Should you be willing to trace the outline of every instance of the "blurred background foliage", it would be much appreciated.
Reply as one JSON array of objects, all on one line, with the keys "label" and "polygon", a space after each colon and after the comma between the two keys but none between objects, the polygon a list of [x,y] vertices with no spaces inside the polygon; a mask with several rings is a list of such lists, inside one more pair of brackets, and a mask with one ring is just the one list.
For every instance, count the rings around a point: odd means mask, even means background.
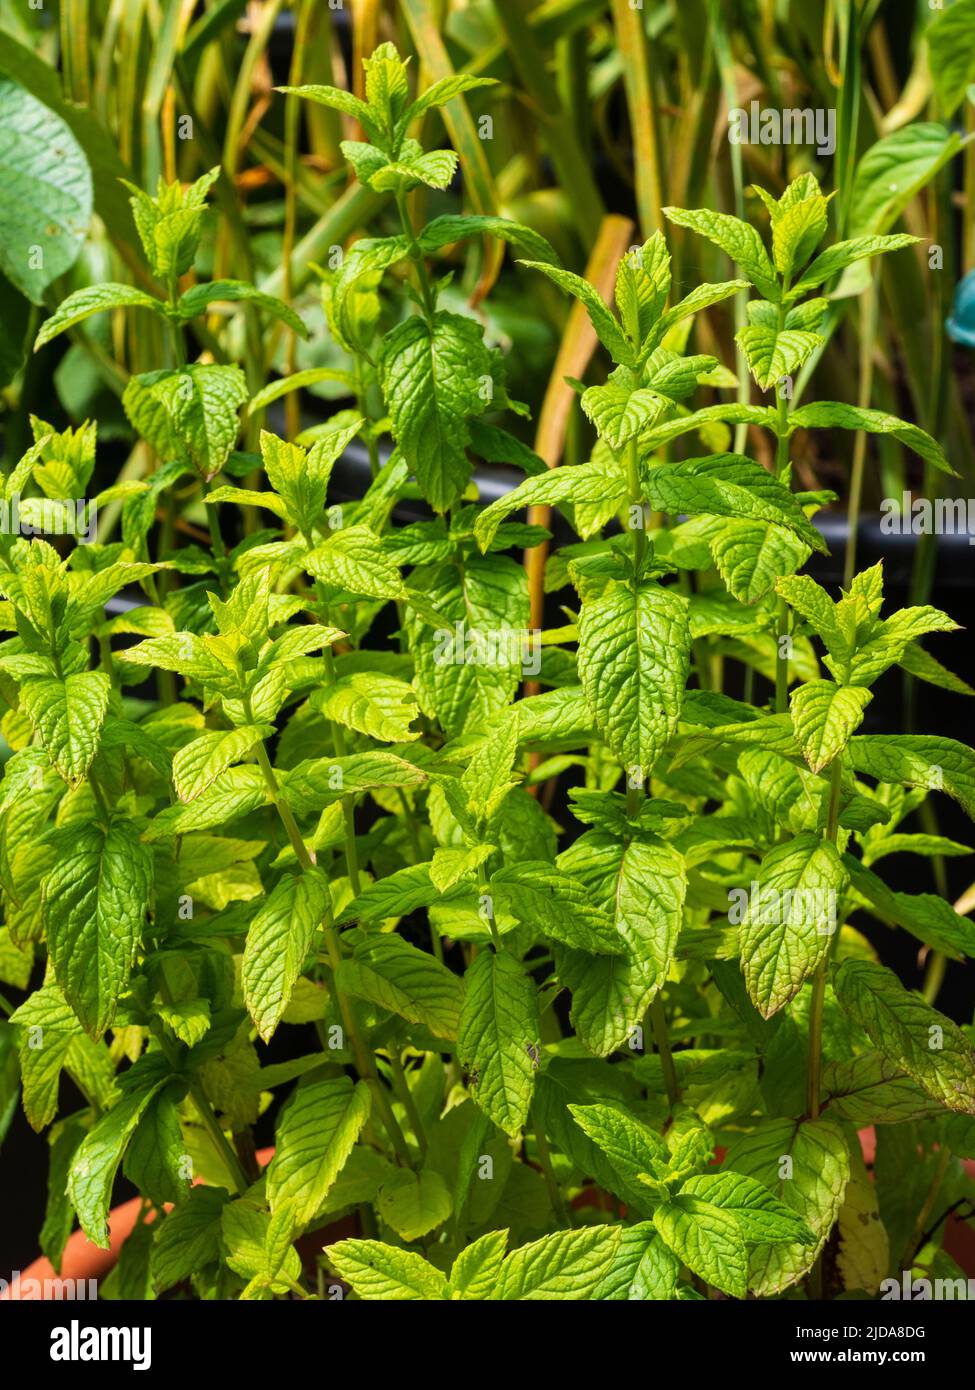
[{"label": "blurred background foliage", "polygon": [[[159,327],[122,312],[101,315],[35,356],[26,350],[46,309],[83,284],[143,277],[123,179],[152,190],[160,177],[190,180],[220,165],[196,274],[247,279],[295,304],[312,333],[306,344],[280,325],[262,334],[253,312],[234,305],[199,329],[198,352],[244,365],[252,393],[293,371],[315,371],[304,391],[287,395],[287,425],[292,435],[322,419],[347,388],[328,374],[349,364],[327,330],[321,303],[321,277],[354,238],[392,227],[395,214],[378,194],[353,182],[339,143],[358,134],[351,117],[274,93],[276,85],[323,82],[355,89],[363,56],[388,37],[410,56],[420,80],[463,70],[498,82],[425,117],[428,142],[444,120],[462,161],[447,192],[419,191],[423,212],[495,211],[527,223],[549,238],[566,264],[599,282],[623,249],[664,225],[664,205],[705,206],[765,221],[752,182],[777,193],[806,168],[838,193],[831,206],[838,235],[905,229],[925,238],[915,251],[834,285],[828,346],[796,385],[801,393],[814,369],[817,396],[874,405],[913,419],[941,440],[962,478],[947,485],[967,494],[974,474],[971,273],[975,259],[975,0],[671,0],[176,0],[5,0],[0,11],[0,178],[11,188],[24,174],[24,103],[31,97],[50,118],[75,206],[50,208],[28,198],[0,254],[2,426],[8,460],[26,447],[29,413],[99,421],[101,439],[131,452],[109,465],[134,477],[150,466],[118,403],[127,375],[155,366],[164,350]],[[491,337],[509,352],[509,380],[538,420],[563,336],[577,331],[558,292],[477,242],[451,259],[451,307],[486,316]],[[822,436],[796,440],[797,474],[802,487],[832,486],[847,501],[852,471],[869,509],[885,497],[939,486],[896,441]],[[761,106],[836,111],[836,149],[830,156],[806,145],[732,144],[728,110]],[[729,273],[723,254],[670,226],[677,293]],[[734,320],[745,308],[732,302],[697,319],[698,345],[735,370]],[[575,409],[546,449],[529,421],[523,429],[550,462],[585,458],[591,440]],[[52,215],[62,231],[44,274],[25,274],[19,248],[41,242]],[[767,441],[742,429],[735,444],[761,457]],[[85,217],[85,168],[95,218]],[[592,380],[607,368],[598,357],[587,368]]]}]

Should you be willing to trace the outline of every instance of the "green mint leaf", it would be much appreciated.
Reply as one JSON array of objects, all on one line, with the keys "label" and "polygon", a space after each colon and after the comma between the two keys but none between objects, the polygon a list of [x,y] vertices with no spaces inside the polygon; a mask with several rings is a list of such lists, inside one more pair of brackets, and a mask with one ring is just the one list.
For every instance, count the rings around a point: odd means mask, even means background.
[{"label": "green mint leaf", "polygon": [[369,1301],[420,1301],[441,1300],[446,1297],[447,1287],[444,1275],[420,1255],[372,1240],[347,1239],[326,1247],[326,1257],[339,1276],[349,1284],[359,1298]]},{"label": "green mint leaf", "polygon": [[975,76],[975,3],[971,0],[959,0],[949,9],[934,16],[926,34],[932,76],[940,107],[946,117],[953,116],[964,97],[967,88]]},{"label": "green mint leaf", "polygon": [[975,1052],[958,1026],[926,1003],[921,996],[905,989],[891,970],[871,962],[847,960],[836,971],[835,990],[842,1009],[886,1057],[901,1067],[924,1092],[951,1110],[966,1114],[975,1114]]},{"label": "green mint leaf", "polygon": [[282,780],[285,797],[297,815],[302,815],[320,811],[349,794],[386,787],[421,788],[428,780],[427,774],[418,766],[392,753],[377,751],[349,755],[339,758],[307,759],[287,772]]},{"label": "green mint leaf", "polygon": [[137,1087],[134,1077],[126,1094],[115,1106],[101,1117],[77,1149],[69,1170],[67,1191],[87,1239],[104,1250],[110,1246],[107,1220],[115,1176],[129,1142],[148,1106],[167,1079],[158,1068],[147,1070],[145,1082]]},{"label": "green mint leaf", "polygon": [[824,680],[814,680],[795,689],[789,700],[795,736],[812,771],[819,774],[843,750],[863,719],[866,707],[872,699],[872,693],[860,685],[847,686]]},{"label": "green mint leaf", "polygon": [[377,1194],[376,1205],[382,1220],[405,1241],[420,1240],[445,1222],[453,1210],[453,1202],[446,1184],[440,1174],[430,1169],[415,1172],[400,1169],[395,1171],[384,1181]]},{"label": "green mint leaf", "polygon": [[134,428],[165,458],[176,458],[208,480],[220,472],[234,447],[239,430],[238,412],[248,395],[244,374],[238,367],[193,363],[175,371],[163,370],[132,377],[123,394],[123,405]]},{"label": "green mint leaf", "polygon": [[554,469],[526,480],[479,512],[474,525],[474,533],[483,552],[488,549],[502,521],[513,512],[529,506],[561,503],[567,501],[576,504],[586,502],[601,502],[610,494],[615,507],[622,504],[626,496],[626,485],[623,475],[615,487],[602,468],[591,463]]},{"label": "green mint leaf", "polygon": [[[49,106],[5,74],[0,79],[0,141],[3,151],[0,167],[6,194],[0,214],[0,271],[35,305],[43,304],[45,290],[74,264],[89,229],[93,207],[92,172],[84,151],[68,123]],[[44,255],[38,259],[35,251],[42,245]]]},{"label": "green mint leaf", "polygon": [[828,1095],[828,1116],[850,1122],[860,1128],[874,1124],[904,1123],[929,1118],[943,1112],[941,1104],[930,1097],[894,1062],[878,1052],[868,1052],[849,1059],[828,1063],[823,1072],[823,1086]]},{"label": "green mint leaf", "polygon": [[608,1105],[581,1105],[569,1104],[568,1110],[582,1130],[608,1158],[615,1178],[610,1188],[623,1200],[639,1209],[646,1210],[650,1204],[650,1192],[641,1180],[642,1175],[661,1176],[666,1172],[669,1156],[663,1140],[646,1125],[634,1119],[621,1110]]},{"label": "green mint leaf", "polygon": [[932,735],[859,735],[852,738],[848,747],[848,760],[854,769],[880,781],[943,791],[958,801],[970,819],[975,820],[975,752],[959,741]]},{"label": "green mint leaf", "polygon": [[406,742],[419,737],[419,732],[410,728],[419,715],[416,695],[411,685],[394,677],[367,672],[358,672],[337,678],[334,684],[313,695],[312,704],[329,720],[381,741],[395,743]]},{"label": "green mint leaf", "polygon": [[847,874],[835,844],[807,831],[776,847],[765,856],[757,872],[757,889],[752,890],[740,931],[742,970],[748,994],[763,1017],[769,1018],[791,1000],[827,956],[838,919],[838,900],[847,882]]},{"label": "green mint leaf", "polygon": [[35,351],[63,332],[92,315],[123,307],[136,307],[148,309],[164,317],[165,307],[162,302],[153,296],[130,285],[105,283],[76,291],[65,298],[54,313],[44,321],[37,335],[34,346]]},{"label": "green mint leaf", "polygon": [[618,865],[613,898],[616,930],[624,948],[623,958],[616,956],[596,958],[574,952],[564,953],[560,972],[572,993],[571,1022],[588,1049],[601,1057],[625,1045],[664,982],[675,955],[682,923],[687,880],[682,854],[665,842],[651,837],[632,840],[625,848],[613,847]]},{"label": "green mint leaf", "polygon": [[256,744],[273,732],[269,726],[245,726],[234,730],[204,733],[177,751],[172,764],[173,785],[181,802],[191,802],[201,795],[231,766],[247,756]]},{"label": "green mint leaf", "polygon": [[758,1180],[781,1202],[791,1209],[815,1237],[813,1244],[805,1240],[757,1244],[749,1251],[748,1290],[759,1296],[773,1296],[796,1284],[815,1263],[841,1210],[851,1170],[849,1149],[842,1128],[830,1120],[802,1121],[771,1119],[760,1122],[752,1133],[740,1136],[730,1146],[725,1161],[726,1169]]},{"label": "green mint leaf", "polygon": [[644,477],[648,499],[655,508],[674,514],[683,512],[769,521],[785,526],[812,548],[823,554],[825,546],[822,536],[807,519],[799,504],[788,490],[755,461],[735,454],[720,454],[652,468]]},{"label": "green mint leaf", "polygon": [[770,390],[785,378],[795,376],[800,368],[826,340],[818,334],[797,329],[781,329],[761,323],[752,323],[742,328],[736,336],[736,341],[745,355],[750,370],[757,384],[764,391]]},{"label": "green mint leaf", "polygon": [[483,1235],[462,1250],[452,1264],[448,1280],[451,1300],[486,1301],[495,1298],[507,1246],[508,1230],[499,1230]]},{"label": "green mint leaf", "polygon": [[586,280],[572,272],[546,263],[533,260],[521,262],[528,268],[539,270],[553,282],[583,304],[598,338],[616,363],[631,367],[637,366],[638,357],[635,347],[628,342],[617,321],[595,288]]},{"label": "green mint leaf", "polygon": [[688,670],[690,639],[686,601],[673,591],[651,581],[642,583],[636,590],[618,584],[603,597],[583,604],[579,625],[579,675],[588,704],[601,734],[629,773],[648,773],[671,737],[676,733]]},{"label": "green mint leaf", "polygon": [[353,1083],[347,1076],[319,1081],[304,1080],[295,1090],[281,1113],[277,1123],[275,1152],[267,1171],[267,1195],[271,1212],[285,1211],[292,1233],[301,1230],[317,1213],[350,1154],[369,1116],[370,1096],[366,1082]]},{"label": "green mint leaf", "polygon": [[415,101],[411,103],[399,118],[394,134],[398,139],[410,125],[427,111],[444,105],[462,93],[482,87],[495,85],[495,79],[478,77],[468,73],[456,73],[442,78],[432,83]]},{"label": "green mint leaf", "polygon": [[664,1242],[693,1273],[732,1297],[745,1298],[748,1285],[748,1257],[743,1233],[735,1216],[697,1197],[680,1195],[661,1205],[654,1212],[653,1223]]},{"label": "green mint leaf", "polygon": [[473,320],[439,311],[430,324],[421,316],[410,317],[385,336],[380,356],[379,370],[396,440],[424,495],[437,512],[444,512],[457,499],[469,480],[472,468],[463,450],[470,441],[467,419],[481,414],[489,406],[493,391],[492,360],[484,344],[481,326]]},{"label": "green mint leaf", "polygon": [[677,325],[695,314],[727,299],[749,286],[746,280],[734,280],[712,284],[705,284],[697,287],[660,317],[648,338],[644,341],[640,356],[642,361],[648,352],[656,348]]},{"label": "green mint leaf", "polygon": [[325,85],[307,84],[302,86],[282,86],[274,89],[286,95],[294,95],[313,102],[342,112],[352,117],[361,124],[371,140],[380,146],[383,141],[383,126],[368,104],[349,92],[343,89]]},{"label": "green mint leaf", "polygon": [[593,1301],[665,1301],[676,1298],[682,1264],[664,1243],[650,1220],[624,1227],[613,1262],[592,1294]]},{"label": "green mint leaf", "polygon": [[816,1239],[803,1220],[788,1206],[772,1195],[768,1188],[754,1178],[728,1170],[719,1173],[694,1175],[682,1185],[681,1196],[696,1197],[735,1216],[746,1242],[803,1241],[810,1243]]},{"label": "green mint leaf", "polygon": [[525,925],[538,928],[554,940],[591,954],[621,955],[623,944],[610,917],[591,903],[584,886],[563,871],[549,864],[535,861],[505,865],[493,874],[490,881],[491,890],[509,912]]},{"label": "green mint leaf", "polygon": [[25,681],[21,687],[21,701],[56,769],[71,786],[78,786],[85,778],[99,745],[100,734],[107,710],[111,689],[110,678],[103,672],[90,671],[71,674],[62,679],[35,679]]},{"label": "green mint leaf", "polygon": [[600,435],[616,453],[621,452],[630,441],[639,437],[652,426],[668,407],[668,401],[655,390],[626,384],[614,374],[606,384],[587,388],[581,399],[582,408]]},{"label": "green mint leaf", "polygon": [[402,599],[406,592],[398,567],[383,548],[380,538],[366,525],[353,525],[334,532],[329,539],[308,553],[302,562],[310,574],[337,589],[362,597],[385,599]]},{"label": "green mint leaf", "polygon": [[457,1057],[470,1075],[470,1090],[479,1108],[505,1133],[516,1137],[526,1123],[534,1085],[540,1028],[535,984],[522,965],[510,953],[483,949],[465,973],[465,992],[457,1044]]},{"label": "green mint leaf", "polygon": [[754,228],[734,217],[705,209],[691,210],[668,207],[662,210],[671,222],[690,229],[703,236],[724,250],[766,299],[778,303],[780,292],[775,271],[759,234]]},{"label": "green mint leaf", "polygon": [[780,577],[791,575],[805,563],[811,552],[810,547],[785,527],[768,521],[752,521],[742,518],[715,523],[708,529],[707,536],[713,561],[729,592],[741,603],[753,604],[772,590]]},{"label": "green mint leaf", "polygon": [[874,235],[859,237],[836,243],[820,254],[789,292],[789,300],[798,298],[832,279],[848,266],[859,260],[898,250],[914,244],[919,239],[906,234],[891,235]]},{"label": "green mint leaf", "polygon": [[504,1301],[571,1301],[591,1300],[597,1287],[611,1266],[621,1238],[621,1227],[594,1226],[586,1229],[555,1232],[516,1250],[504,1261],[497,1297]]},{"label": "green mint leaf", "polygon": [[130,1140],[124,1157],[123,1170],[127,1178],[152,1201],[160,1206],[178,1201],[186,1196],[189,1181],[183,1169],[186,1153],[177,1107],[177,1099],[185,1088],[180,1082],[171,1087],[165,1087],[155,1093],[144,1111]]},{"label": "green mint leaf", "polygon": [[184,1282],[218,1260],[220,1253],[221,1214],[229,1194],[222,1188],[197,1186],[174,1207],[160,1224],[154,1240],[151,1261],[152,1279],[158,1293]]},{"label": "green mint leaf", "polygon": [[[369,1001],[411,1022],[425,1025],[435,1037],[452,1040],[456,1038],[460,1027],[463,992],[462,982],[427,952],[419,949],[394,934],[370,934],[357,944],[352,960],[343,960],[338,971],[339,986],[347,993]],[[431,895],[430,902],[440,900]]]},{"label": "green mint leaf", "polygon": [[51,834],[57,857],[44,882],[43,909],[50,955],[59,984],[86,1031],[98,1039],[110,1025],[135,960],[152,897],[153,865],[151,851],[141,842],[138,827],[130,821],[116,820],[108,830],[94,823],[64,826]]},{"label": "green mint leaf", "polygon": [[620,259],[615,282],[615,300],[622,324],[629,338],[637,346],[641,348],[664,311],[671,288],[671,259],[663,233],[659,230],[641,247],[632,248]]},{"label": "green mint leaf", "polygon": [[34,992],[11,1016],[11,1022],[18,1026],[18,1047],[24,1111],[31,1127],[39,1131],[48,1125],[56,1114],[60,1076],[73,1040],[82,1035],[82,1028],[75,1014],[56,984],[50,982]]},{"label": "green mint leaf", "polygon": [[308,872],[297,876],[288,874],[282,878],[261,906],[249,927],[242,964],[242,981],[244,1001],[261,1037],[266,1041],[272,1036],[286,1008],[325,915],[328,903],[328,887],[318,875]]},{"label": "green mint leaf", "polygon": [[308,330],[300,317],[292,308],[276,297],[259,290],[246,282],[231,280],[218,280],[195,285],[182,294],[175,308],[181,319],[189,320],[205,312],[212,303],[250,301],[283,322],[303,339],[309,336]]},{"label": "green mint leaf", "polygon": [[870,433],[890,435],[939,470],[952,476],[957,476],[940,445],[922,429],[915,425],[882,411],[838,403],[814,402],[797,408],[790,416],[790,428],[836,428],[866,431]]}]

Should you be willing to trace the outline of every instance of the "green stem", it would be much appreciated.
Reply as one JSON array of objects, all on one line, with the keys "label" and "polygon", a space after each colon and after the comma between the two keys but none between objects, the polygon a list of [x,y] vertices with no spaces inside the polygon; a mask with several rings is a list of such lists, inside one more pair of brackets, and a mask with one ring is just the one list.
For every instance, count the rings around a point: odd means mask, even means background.
[{"label": "green stem", "polygon": [[790,632],[790,610],[785,600],[780,596],[777,600],[776,663],[775,696],[775,708],[777,713],[784,713],[788,707],[789,667],[788,644],[786,640]]},{"label": "green stem", "polygon": [[947,1172],[951,1156],[950,1147],[942,1142],[938,1160],[930,1186],[898,1265],[894,1267],[901,1270],[909,1269],[918,1250],[928,1221],[934,1208],[940,1189]]},{"label": "green stem", "polygon": [[671,1110],[680,1102],[680,1090],[669,1040],[666,1016],[659,992],[650,1004],[647,1015],[651,1024],[655,1043],[661,1062],[666,1090]]},{"label": "green stem", "polygon": [[[848,508],[848,530],[843,587],[848,590],[855,573],[859,524],[866,455],[866,431],[858,431],[855,438]],[[859,403],[861,407],[869,407],[872,394],[874,358],[874,341],[877,329],[878,311],[878,271],[874,271],[869,287],[864,296],[861,322]]]},{"label": "green stem", "polygon": [[571,1217],[553,1169],[550,1148],[542,1125],[537,1122],[533,1125],[539,1161],[545,1181],[552,1207],[560,1224],[569,1229],[572,1224]]},{"label": "green stem", "polygon": [[629,495],[631,508],[634,512],[639,511],[638,522],[634,529],[634,559],[637,576],[640,574],[646,550],[646,535],[643,490],[639,467],[639,453],[637,439],[632,439],[629,445],[627,457],[627,474]]},{"label": "green stem", "polygon": [[943,952],[934,950],[928,960],[922,992],[925,1000],[931,1007],[935,1004],[945,977],[947,964],[947,958]]},{"label": "green stem", "polygon": [[497,929],[494,918],[493,903],[485,865],[483,863],[478,866],[477,873],[481,895],[487,897],[489,904],[487,918],[493,946],[496,951],[500,951],[504,948],[502,939]]},{"label": "green stem", "polygon": [[380,470],[380,462],[378,446],[372,429],[367,407],[367,391],[361,361],[357,358],[355,362],[355,391],[358,412],[366,422],[364,430],[365,438],[370,464],[370,475],[372,479],[376,478]]},{"label": "green stem", "polygon": [[[186,355],[181,322],[173,317],[168,320],[174,363],[177,368],[181,368],[186,365]],[[178,302],[179,294],[177,278],[174,274],[169,277],[168,286],[168,296],[170,308],[175,308]]]},{"label": "green stem", "polygon": [[406,194],[400,190],[395,198],[403,231],[410,244],[410,258],[415,270],[418,289],[422,300],[425,317],[431,321],[436,310],[436,299],[422,254],[416,244],[415,233],[408,208]]},{"label": "green stem", "polygon": [[89,768],[88,782],[97,806],[107,827],[111,821],[111,814],[104,793],[90,769]]},{"label": "green stem", "polygon": [[190,1084],[190,1094],[198,1113],[233,1181],[239,1195],[245,1194],[250,1185],[238,1156],[226,1137],[206,1096],[199,1082],[195,1081]]},{"label": "green stem", "polygon": [[[788,706],[789,666],[788,643],[783,640],[789,637],[791,621],[789,607],[781,597],[777,602],[775,708],[777,713],[784,713]],[[776,476],[780,482],[786,483],[790,465],[789,423],[789,398],[783,394],[781,382],[777,383],[776,420],[777,447],[776,452]],[[779,304],[778,321],[779,332],[784,330],[786,315],[785,306]],[[784,284],[783,295],[787,288]]]},{"label": "green stem", "polygon": [[[823,1021],[826,979],[833,942],[826,956],[815,972],[809,1022],[807,1089],[807,1113],[811,1119],[816,1119],[820,1111]],[[837,755],[832,763],[830,789],[830,800],[826,828],[824,837],[835,845],[837,836],[842,786],[842,755]]]},{"label": "green stem", "polygon": [[217,564],[217,569],[222,596],[226,594],[227,587],[226,578],[226,564],[227,554],[219,523],[218,505],[207,503],[207,495],[211,486],[210,480],[202,480],[201,485],[201,490],[208,523],[211,545]]},{"label": "green stem", "polygon": [[397,1046],[390,1047],[389,1057],[394,1091],[403,1107],[420,1149],[421,1158],[425,1157],[428,1145],[424,1127],[415,1103],[405,1070]]},{"label": "green stem", "polygon": [[[347,871],[353,895],[357,898],[362,890],[359,868],[354,815],[355,804],[353,795],[341,797],[344,825],[344,848]],[[336,757],[343,757],[346,752],[345,736],[341,725],[334,721],[331,726],[334,752]],[[333,656],[330,648],[326,646],[323,650],[323,662],[327,684],[334,683],[336,676]],[[322,586],[318,585],[316,589],[320,593]],[[328,619],[325,613],[323,620]]]},{"label": "green stem", "polygon": [[[332,974],[332,987],[346,1033],[351,1042],[360,1074],[369,1086],[384,1126],[400,1162],[405,1166],[412,1166],[411,1155],[376,1069],[374,1060],[363,1038],[351,1004],[338,986],[337,974],[341,961],[341,950],[329,900],[326,894],[323,934]],[[279,786],[262,740],[255,745],[257,760],[274,805],[300,865],[304,871],[313,871],[315,867],[290,808],[282,797]],[[248,701],[247,718],[253,722]]]}]

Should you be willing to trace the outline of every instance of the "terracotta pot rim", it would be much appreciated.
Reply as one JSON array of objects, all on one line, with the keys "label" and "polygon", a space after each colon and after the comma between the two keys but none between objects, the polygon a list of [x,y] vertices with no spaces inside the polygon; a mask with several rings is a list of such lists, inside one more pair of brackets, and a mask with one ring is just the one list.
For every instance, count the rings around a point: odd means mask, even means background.
[{"label": "terracotta pot rim", "polygon": [[[38,1281],[43,1292],[46,1282],[57,1279],[74,1281],[77,1290],[78,1283],[105,1278],[117,1261],[120,1249],[136,1224],[142,1207],[142,1198],[134,1197],[112,1209],[109,1214],[109,1249],[103,1249],[90,1242],[80,1229],[71,1233],[65,1246],[59,1276],[46,1256],[39,1256],[22,1271],[14,1271],[17,1277],[11,1280],[9,1287],[0,1293],[0,1301],[23,1300],[22,1289],[27,1280]],[[262,1169],[269,1162],[275,1150],[272,1146],[257,1151],[257,1160]],[[200,1180],[194,1178],[194,1185],[198,1185]]]}]

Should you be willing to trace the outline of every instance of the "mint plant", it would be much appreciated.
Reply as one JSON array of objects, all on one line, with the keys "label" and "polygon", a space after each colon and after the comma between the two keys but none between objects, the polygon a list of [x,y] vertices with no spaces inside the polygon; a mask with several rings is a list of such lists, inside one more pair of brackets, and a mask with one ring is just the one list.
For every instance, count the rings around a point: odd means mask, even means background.
[{"label": "mint plant", "polygon": [[[126,387],[128,418],[158,459],[151,475],[93,499],[122,501],[121,535],[61,551],[43,538],[0,537],[2,726],[11,751],[0,786],[0,980],[26,995],[0,1026],[30,1123],[51,1136],[49,1202],[40,1245],[57,1267],[73,1225],[102,1247],[118,1171],[139,1189],[142,1215],[102,1293],[118,1297],[441,1299],[667,1299],[874,1296],[904,1269],[954,1270],[940,1243],[947,1213],[973,1210],[959,1159],[975,1153],[973,1036],[894,976],[850,919],[864,913],[954,960],[975,954],[975,928],[938,895],[893,891],[874,868],[888,855],[969,853],[969,847],[906,827],[929,793],[947,793],[975,816],[975,753],[942,736],[860,733],[876,681],[894,664],[952,690],[964,687],[919,642],[957,625],[930,606],[883,615],[883,568],[862,571],[837,598],[799,570],[825,543],[811,518],[830,496],[791,490],[788,441],[799,426],[885,430],[946,469],[939,446],[907,421],[838,405],[692,405],[696,392],[738,384],[714,356],[686,352],[695,314],[755,285],[742,347],[759,389],[773,389],[816,351],[824,298],[804,299],[855,259],[905,246],[907,238],[873,237],[813,253],[826,228],[826,197],[805,177],[772,203],[773,257],[754,228],[707,212],[670,214],[728,249],[745,278],[699,287],[673,305],[669,252],[660,231],[620,262],[613,310],[530,229],[496,217],[445,215],[414,223],[410,191],[449,185],[457,156],[416,139],[423,115],[482,82],[454,76],[411,98],[408,69],[390,44],[366,62],[365,101],[330,86],[285,89],[354,116],[368,139],[342,147],[359,180],[386,197],[397,230],[356,241],[324,283],[329,332],[348,354],[355,402],[303,444],[261,430],[251,449],[237,449],[242,407],[252,419],[283,387],[257,388],[230,362],[187,362],[183,328],[216,301],[245,301],[303,332],[294,310],[241,282],[178,283],[193,261],[209,177],[132,200],[156,296],[121,284],[72,294],[41,327],[41,342],[105,307],[145,308],[168,325],[169,361]],[[521,408],[478,318],[443,308],[437,253],[480,236],[512,243],[528,264],[582,301],[613,368],[579,393],[596,438],[590,460],[549,470],[503,421]],[[30,506],[85,495],[95,462],[95,426],[59,432],[37,420],[34,444],[3,485]],[[551,553],[545,578],[565,621],[533,633],[522,551],[551,537],[513,515],[532,504],[558,506],[579,539]],[[375,476],[351,505],[330,500],[332,468],[357,436],[371,445]],[[760,424],[777,438],[777,471],[729,448],[728,423]],[[525,480],[491,506],[478,506],[475,461],[516,464]],[[185,539],[174,521],[204,503],[211,545]],[[264,513],[273,523],[226,543],[236,509]],[[408,272],[405,309],[388,328],[384,286]],[[856,1130],[878,1125],[876,1181],[869,1180]],[[429,519],[398,524],[396,502],[421,496]],[[695,432],[708,453],[671,458],[671,441]],[[138,585],[143,600],[110,616],[106,601]],[[722,689],[735,666],[746,670],[748,699]],[[273,1119],[273,1157],[257,1152]],[[311,1261],[295,1244],[318,1232]]]}]

